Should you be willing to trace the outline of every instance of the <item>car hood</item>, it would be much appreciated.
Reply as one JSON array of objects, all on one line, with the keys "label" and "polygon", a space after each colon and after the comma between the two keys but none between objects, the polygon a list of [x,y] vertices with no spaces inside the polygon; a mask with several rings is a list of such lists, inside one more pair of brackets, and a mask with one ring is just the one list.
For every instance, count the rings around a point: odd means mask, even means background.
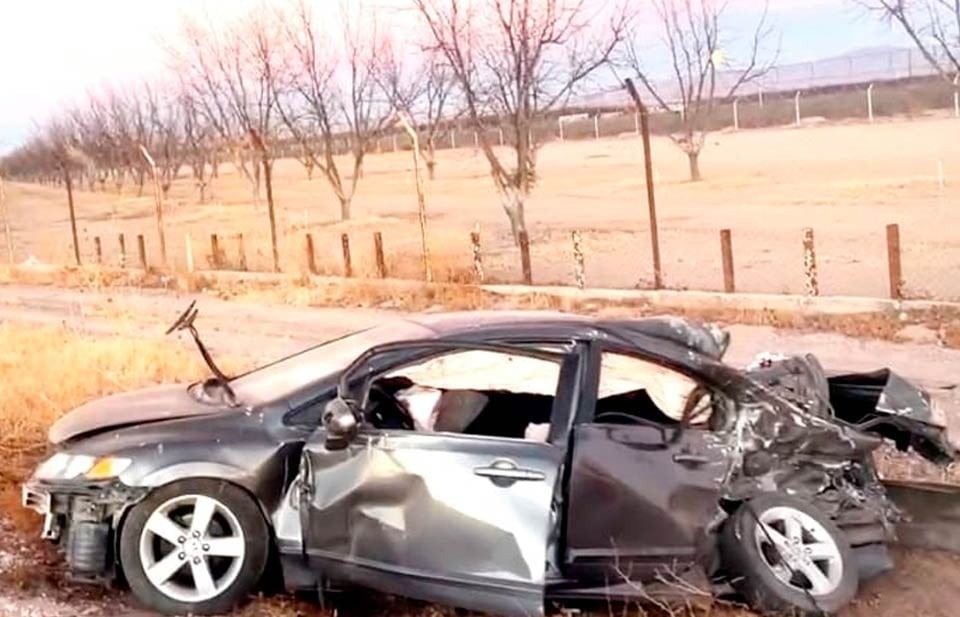
[{"label": "car hood", "polygon": [[78,436],[101,432],[113,428],[193,416],[214,414],[223,410],[218,406],[199,402],[190,395],[185,384],[159,386],[106,397],[89,402],[77,408],[60,419],[50,428],[48,438],[54,444],[58,444]]}]

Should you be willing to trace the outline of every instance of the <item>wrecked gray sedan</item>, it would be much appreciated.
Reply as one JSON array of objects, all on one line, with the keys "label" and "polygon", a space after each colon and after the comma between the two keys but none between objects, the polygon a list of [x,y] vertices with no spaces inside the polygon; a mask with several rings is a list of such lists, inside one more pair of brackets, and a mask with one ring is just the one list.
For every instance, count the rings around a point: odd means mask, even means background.
[{"label": "wrecked gray sedan", "polygon": [[[49,432],[55,452],[24,486],[24,504],[45,516],[43,535],[61,546],[71,575],[82,580],[126,583],[144,604],[169,614],[225,612],[261,588],[326,592],[356,586],[482,611],[518,616],[543,614],[550,606],[599,599],[669,599],[695,590],[741,598],[761,611],[833,612],[853,599],[862,580],[892,567],[887,548],[899,535],[922,542],[939,528],[936,509],[958,508],[958,492],[948,487],[882,483],[871,456],[885,440],[941,465],[958,457],[932,416],[928,396],[890,372],[828,376],[813,357],[772,358],[744,372],[721,362],[728,341],[724,332],[675,319],[608,321],[546,313],[437,314],[392,322],[335,340],[236,378],[219,371],[194,329],[192,308],[173,327],[193,334],[215,377],[192,385],[160,387],[94,401],[65,416]],[[911,526],[911,509],[926,517]]]}]

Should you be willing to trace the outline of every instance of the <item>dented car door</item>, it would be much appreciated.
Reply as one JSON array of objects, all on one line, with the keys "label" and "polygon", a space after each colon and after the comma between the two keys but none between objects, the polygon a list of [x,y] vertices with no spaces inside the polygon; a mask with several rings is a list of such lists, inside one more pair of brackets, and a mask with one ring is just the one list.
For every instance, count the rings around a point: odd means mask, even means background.
[{"label": "dented car door", "polygon": [[[705,553],[709,523],[716,518],[728,456],[706,424],[716,399],[694,378],[632,354],[606,350],[596,355],[600,369],[593,399],[587,402],[572,436],[572,459],[568,493],[565,561],[566,573],[581,582],[580,594],[606,594],[610,588],[627,590],[635,583],[686,575]],[[693,408],[699,409],[700,424],[694,427],[687,416]]]},{"label": "dented car door", "polygon": [[[566,454],[566,430],[558,438],[539,441],[471,434],[373,428],[366,425],[344,448],[328,449],[322,429],[306,444],[303,457],[304,490],[300,505],[305,551],[310,563],[326,579],[425,600],[507,615],[542,615],[548,562],[554,562],[552,553],[560,520],[555,506],[561,470]],[[579,359],[571,354],[563,361],[550,423],[570,424]]]}]

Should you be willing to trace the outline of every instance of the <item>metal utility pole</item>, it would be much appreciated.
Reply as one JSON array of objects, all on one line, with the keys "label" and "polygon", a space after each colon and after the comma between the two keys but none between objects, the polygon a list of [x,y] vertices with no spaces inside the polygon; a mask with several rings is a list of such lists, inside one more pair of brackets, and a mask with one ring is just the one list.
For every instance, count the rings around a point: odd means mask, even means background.
[{"label": "metal utility pole", "polygon": [[656,208],[655,190],[653,174],[649,124],[649,113],[647,108],[643,103],[632,80],[628,78],[625,82],[626,87],[636,106],[640,116],[641,132],[644,153],[645,177],[647,192],[652,254],[653,258],[654,288],[658,289],[662,288],[662,274]]}]

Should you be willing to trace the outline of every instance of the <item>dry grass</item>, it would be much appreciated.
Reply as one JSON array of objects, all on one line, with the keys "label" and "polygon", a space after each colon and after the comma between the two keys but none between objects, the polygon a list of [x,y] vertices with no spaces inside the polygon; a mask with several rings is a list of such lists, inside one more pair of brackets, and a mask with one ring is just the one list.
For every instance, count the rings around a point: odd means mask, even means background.
[{"label": "dry grass", "polygon": [[52,423],[69,410],[91,399],[122,391],[158,383],[195,379],[204,372],[201,360],[186,348],[174,344],[122,338],[93,338],[65,329],[28,327],[0,323],[0,453],[6,461],[0,469],[0,508],[18,528],[34,530],[39,518],[19,507],[19,483],[43,454],[46,446],[46,431]]}]

